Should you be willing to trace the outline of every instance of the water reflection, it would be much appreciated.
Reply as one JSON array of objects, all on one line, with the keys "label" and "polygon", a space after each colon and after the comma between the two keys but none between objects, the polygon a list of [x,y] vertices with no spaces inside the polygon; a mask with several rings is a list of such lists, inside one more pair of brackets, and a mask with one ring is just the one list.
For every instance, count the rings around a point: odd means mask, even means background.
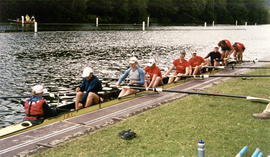
[{"label": "water reflection", "polygon": [[[86,66],[91,66],[99,77],[103,77],[118,78],[127,67],[128,65],[127,61],[129,57],[134,56],[138,57],[142,66],[149,57],[155,57],[158,61],[158,65],[163,69],[169,67],[173,59],[178,58],[178,51],[186,51],[189,57],[189,52],[197,51],[199,55],[205,56],[216,45],[219,40],[226,39],[233,41],[239,41],[245,43],[247,50],[245,53],[247,59],[261,58],[267,55],[270,48],[268,43],[270,38],[269,36],[270,30],[268,25],[264,26],[250,27],[246,29],[210,30],[174,30],[166,31],[166,26],[162,28],[164,31],[153,30],[144,32],[140,31],[102,31],[80,32],[39,32],[38,34],[30,33],[0,33],[0,96],[20,96],[30,94],[30,87],[38,83],[42,83],[52,91],[57,91],[64,88],[67,90],[74,90],[80,81],[81,71]],[[0,100],[0,127],[12,123],[22,120],[23,114],[23,108],[18,103],[5,100]]]}]

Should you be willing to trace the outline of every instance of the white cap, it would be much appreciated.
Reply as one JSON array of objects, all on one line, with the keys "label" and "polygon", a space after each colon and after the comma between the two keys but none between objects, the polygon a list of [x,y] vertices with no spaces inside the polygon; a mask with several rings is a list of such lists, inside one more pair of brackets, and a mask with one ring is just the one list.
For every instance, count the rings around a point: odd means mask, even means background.
[{"label": "white cap", "polygon": [[89,67],[85,67],[83,71],[82,77],[87,77],[91,74],[89,73],[93,73],[93,69]]},{"label": "white cap", "polygon": [[147,65],[150,66],[151,66],[156,63],[155,59],[152,58],[151,60],[150,58]]},{"label": "white cap", "polygon": [[130,65],[131,64],[135,64],[134,63],[138,62],[137,58],[135,57],[131,57],[129,60]]},{"label": "white cap", "polygon": [[46,88],[45,90],[43,86],[44,85],[36,85],[32,87],[32,91],[36,93],[34,94],[39,94],[47,92]]}]

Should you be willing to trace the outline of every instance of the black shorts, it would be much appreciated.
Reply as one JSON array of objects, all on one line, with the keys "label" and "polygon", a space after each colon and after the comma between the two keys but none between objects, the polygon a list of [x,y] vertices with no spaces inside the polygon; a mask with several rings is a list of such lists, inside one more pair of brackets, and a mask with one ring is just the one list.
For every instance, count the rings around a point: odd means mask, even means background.
[{"label": "black shorts", "polygon": [[232,49],[229,47],[222,47],[222,49],[221,47],[222,51],[230,51]]}]

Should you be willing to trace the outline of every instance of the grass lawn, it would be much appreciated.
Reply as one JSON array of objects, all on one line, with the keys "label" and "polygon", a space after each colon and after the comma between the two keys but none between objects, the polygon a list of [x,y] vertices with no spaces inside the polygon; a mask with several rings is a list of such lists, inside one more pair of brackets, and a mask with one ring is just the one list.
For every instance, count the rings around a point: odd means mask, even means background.
[{"label": "grass lawn", "polygon": [[[192,95],[161,106],[145,112],[109,127],[103,129],[91,134],[85,135],[42,153],[34,156],[46,157],[63,157],[69,156],[88,157],[141,157],[145,156],[156,157],[193,157],[197,156],[197,141],[201,139],[205,140],[206,144],[206,156],[211,157],[224,157],[235,156],[243,146],[248,145],[250,150],[244,156],[251,156],[257,146],[260,148],[265,156],[270,154],[270,120],[259,120],[252,117],[252,113],[261,112],[266,107],[266,103],[251,102],[247,100],[231,98]],[[269,98],[270,88],[270,78],[253,78],[253,80],[243,80],[239,77],[214,86],[206,91],[210,92],[254,96],[258,97]],[[129,141],[122,140],[117,136],[118,132],[129,128],[135,131],[139,137]],[[251,72],[253,74],[270,74],[270,70],[259,70]]]}]

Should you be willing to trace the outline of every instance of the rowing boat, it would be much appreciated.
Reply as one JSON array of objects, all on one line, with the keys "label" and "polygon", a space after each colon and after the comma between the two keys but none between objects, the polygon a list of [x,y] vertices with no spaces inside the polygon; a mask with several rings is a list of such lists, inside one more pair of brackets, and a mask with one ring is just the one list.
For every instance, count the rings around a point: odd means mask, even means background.
[{"label": "rowing boat", "polygon": [[[70,110],[75,108],[74,97],[75,99],[75,93],[53,93],[54,96],[52,98],[51,96],[47,98],[49,106],[54,107],[56,107],[60,113],[61,114],[66,114],[71,112],[72,111]],[[110,84],[111,80],[108,78],[104,79],[101,79],[103,88],[98,94],[102,97],[103,97],[105,103],[106,102],[115,99],[117,99],[118,95],[119,95],[120,89],[116,88],[110,88]],[[24,125],[24,124],[29,122],[24,121],[23,121],[23,122],[9,126],[6,127],[2,129],[0,129],[0,137],[6,136],[15,132],[23,130],[29,128],[33,126],[32,124],[28,125]],[[164,77],[163,80],[164,84],[167,84],[168,80],[168,77]],[[101,108],[101,105],[99,105],[99,108]]]}]

